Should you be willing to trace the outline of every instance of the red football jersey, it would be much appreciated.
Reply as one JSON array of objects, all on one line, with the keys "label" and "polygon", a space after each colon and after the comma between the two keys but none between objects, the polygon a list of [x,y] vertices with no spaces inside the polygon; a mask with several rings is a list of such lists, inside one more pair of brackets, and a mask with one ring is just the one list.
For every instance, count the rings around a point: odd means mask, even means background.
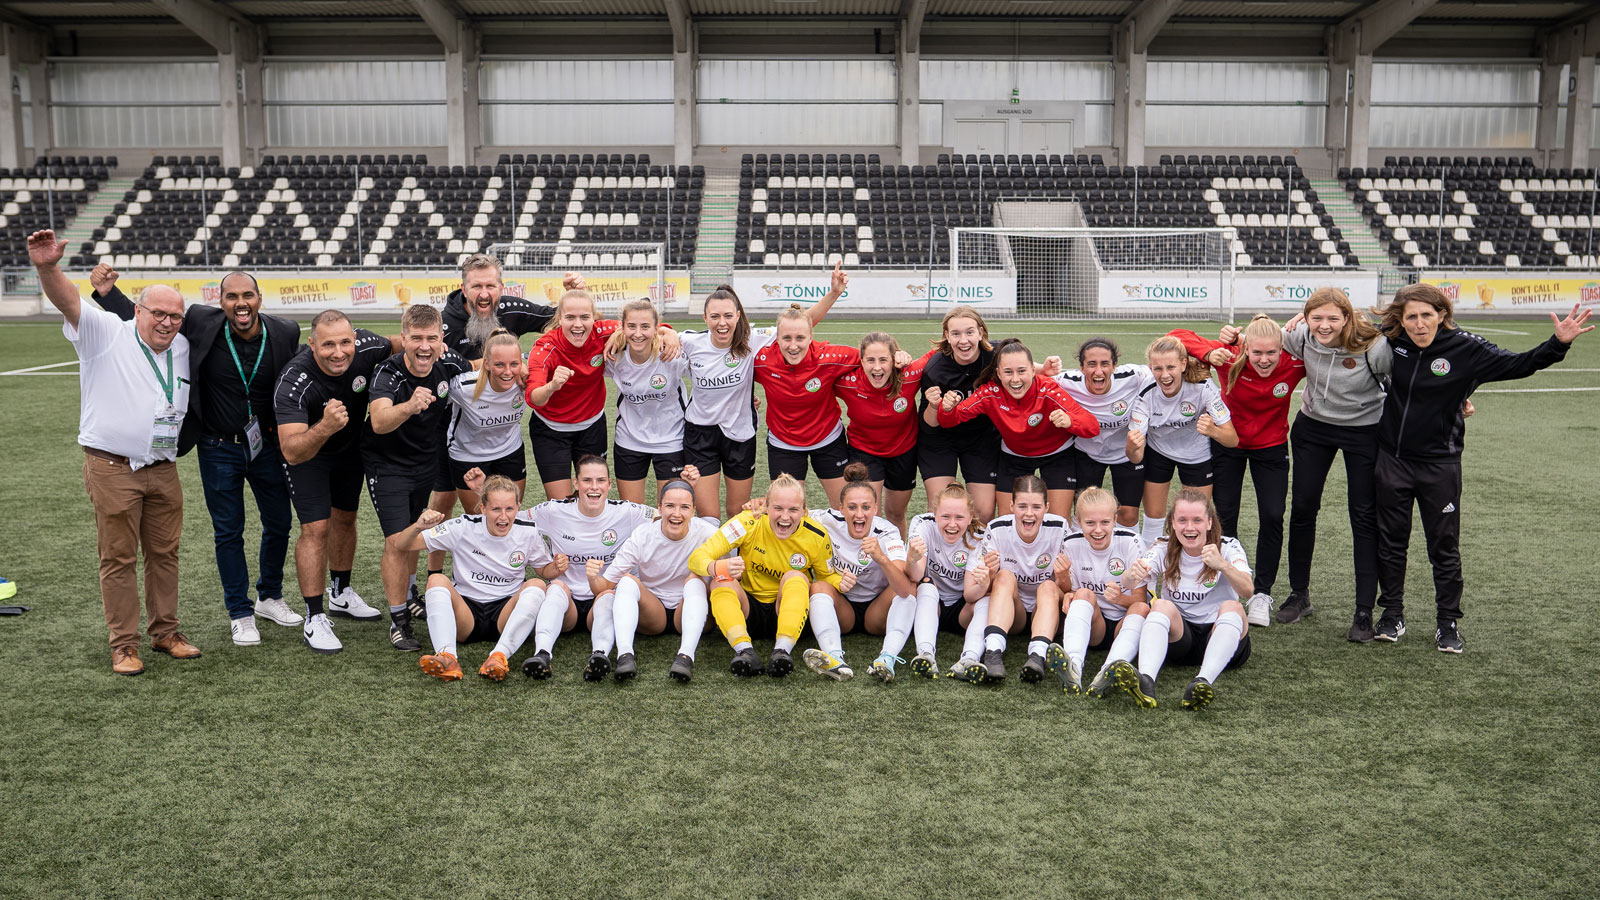
[{"label": "red football jersey", "polygon": [[901,371],[902,384],[892,395],[887,388],[879,389],[872,386],[863,370],[858,368],[838,380],[834,389],[837,396],[844,401],[848,415],[847,434],[852,448],[879,457],[900,456],[915,447],[918,431],[917,396],[925,363],[926,357],[914,361]]},{"label": "red football jersey", "polygon": [[[1262,377],[1252,365],[1245,364],[1236,383],[1229,385],[1230,375],[1227,367],[1216,370],[1221,395],[1230,412],[1239,440],[1239,449],[1250,450],[1278,446],[1287,442],[1289,429],[1288,412],[1294,390],[1307,374],[1302,360],[1284,351],[1272,373]],[[1176,329],[1169,333],[1181,340],[1190,355],[1204,361],[1206,354],[1216,349],[1225,349],[1238,355],[1243,348],[1203,338],[1191,331]]]},{"label": "red football jersey", "polygon": [[[1067,394],[1054,380],[1043,375],[1035,375],[1034,381],[1022,398],[1013,398],[993,381],[979,386],[953,410],[939,409],[938,419],[941,426],[948,427],[985,415],[994,423],[1004,442],[1004,448],[1014,455],[1026,457],[1046,456],[1061,450],[1075,437],[1092,437],[1099,434],[1099,422]],[[1064,431],[1050,422],[1050,413],[1058,408],[1071,418],[1070,427]]]},{"label": "red football jersey", "polygon": [[859,352],[855,347],[831,345],[824,341],[812,340],[806,354],[797,365],[790,365],[784,358],[777,343],[769,344],[756,355],[754,365],[755,378],[765,391],[766,418],[769,436],[793,447],[812,447],[826,440],[841,421],[840,407],[834,393],[834,383],[859,367]]},{"label": "red football jersey", "polygon": [[[607,338],[621,326],[616,320],[598,320],[582,347],[574,347],[564,331],[553,330],[542,335],[537,339],[528,355],[528,378],[525,396],[531,409],[538,415],[552,422],[567,424],[583,423],[603,413],[607,394],[604,378],[604,348]],[[549,382],[555,370],[559,365],[572,369],[573,375],[562,387],[554,392],[544,407],[534,406],[530,397],[533,391]]]}]

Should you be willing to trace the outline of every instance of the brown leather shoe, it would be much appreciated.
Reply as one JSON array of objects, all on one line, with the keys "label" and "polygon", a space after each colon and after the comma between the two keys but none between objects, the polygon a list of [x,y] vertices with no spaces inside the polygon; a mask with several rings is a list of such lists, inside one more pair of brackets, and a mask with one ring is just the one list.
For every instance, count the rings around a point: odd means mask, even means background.
[{"label": "brown leather shoe", "polygon": [[128,676],[135,676],[144,673],[144,666],[137,654],[137,648],[119,648],[112,648],[112,671],[116,674]]},{"label": "brown leather shoe", "polygon": [[153,645],[154,650],[167,654],[175,659],[192,659],[201,657],[201,650],[188,641],[181,633],[175,632],[164,640],[156,641]]}]

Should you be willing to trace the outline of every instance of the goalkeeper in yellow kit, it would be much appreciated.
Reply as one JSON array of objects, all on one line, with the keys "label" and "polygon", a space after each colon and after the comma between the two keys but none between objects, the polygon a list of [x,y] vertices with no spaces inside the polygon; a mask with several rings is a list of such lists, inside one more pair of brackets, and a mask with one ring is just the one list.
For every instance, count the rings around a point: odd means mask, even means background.
[{"label": "goalkeeper in yellow kit", "polygon": [[[832,569],[833,546],[826,532],[806,515],[804,486],[786,473],[771,481],[763,512],[745,511],[727,522],[688,558],[688,566],[694,574],[713,577],[710,599],[711,612],[736,654],[729,670],[736,676],[786,676],[793,668],[791,653],[806,622],[813,582],[824,582],[843,592],[850,588],[854,577]],[[751,645],[751,635],[775,638],[775,648],[766,666]],[[736,557],[721,558],[736,548]]]}]

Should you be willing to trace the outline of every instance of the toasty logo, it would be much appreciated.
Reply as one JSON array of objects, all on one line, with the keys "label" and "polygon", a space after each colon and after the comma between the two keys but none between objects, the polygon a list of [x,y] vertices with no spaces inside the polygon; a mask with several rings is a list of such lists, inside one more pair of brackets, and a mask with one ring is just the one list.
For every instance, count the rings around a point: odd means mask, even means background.
[{"label": "toasty logo", "polygon": [[1430,371],[1437,376],[1442,376],[1446,375],[1450,372],[1451,368],[1450,362],[1446,359],[1441,358],[1434,361],[1430,364]]},{"label": "toasty logo", "polygon": [[1281,382],[1273,386],[1272,393],[1275,398],[1281,398],[1287,396],[1290,390],[1288,385]]},{"label": "toasty logo", "polygon": [[897,413],[904,413],[908,408],[908,400],[904,397],[898,397],[892,405],[893,411]]},{"label": "toasty logo", "polygon": [[650,386],[654,389],[663,389],[666,385],[666,379],[664,375],[656,374],[649,379]]},{"label": "toasty logo", "polygon": [[511,553],[509,563],[512,568],[519,568],[524,566],[525,562],[525,556],[524,552],[520,550],[516,550]]}]

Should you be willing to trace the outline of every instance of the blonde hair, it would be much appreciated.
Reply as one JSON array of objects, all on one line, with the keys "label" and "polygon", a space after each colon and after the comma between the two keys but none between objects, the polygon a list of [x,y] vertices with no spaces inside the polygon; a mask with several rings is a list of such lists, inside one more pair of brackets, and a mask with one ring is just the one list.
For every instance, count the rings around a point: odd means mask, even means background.
[{"label": "blonde hair", "polygon": [[566,290],[556,304],[555,317],[558,321],[564,311],[564,306],[569,299],[580,299],[588,302],[591,307],[591,313],[595,313],[595,305],[592,295],[585,289],[574,288]]},{"label": "blonde hair", "polygon": [[806,308],[797,303],[791,303],[789,306],[781,310],[777,316],[777,322],[781,324],[785,320],[798,320],[804,322],[810,331],[811,323]]},{"label": "blonde hair", "polygon": [[1087,508],[1093,506],[1100,506],[1109,507],[1114,514],[1119,505],[1115,497],[1109,492],[1098,486],[1093,486],[1084,489],[1077,495],[1074,506],[1075,517],[1081,521],[1083,511]]},{"label": "blonde hair", "polygon": [[954,350],[948,339],[949,322],[955,318],[971,318],[977,325],[980,332],[980,349],[985,351],[994,349],[988,338],[989,332],[986,322],[978,311],[967,305],[958,305],[948,310],[942,318],[940,327],[941,333],[939,338],[931,342],[932,347],[947,357],[954,357]]},{"label": "blonde hair", "polygon": [[1270,340],[1282,347],[1282,332],[1280,327],[1268,314],[1260,313],[1255,315],[1239,334],[1239,349],[1227,372],[1226,380],[1228,389],[1231,391],[1249,364],[1247,357],[1248,342],[1253,339]]},{"label": "blonde hair", "polygon": [[[1165,520],[1164,531],[1167,543],[1165,558],[1164,583],[1175,589],[1180,579],[1180,565],[1183,548],[1175,536],[1174,521],[1178,504],[1187,502],[1202,504],[1211,523],[1202,544],[1220,545],[1222,540],[1221,525],[1211,495],[1194,488],[1182,488],[1172,502]],[[1219,575],[1218,570],[1204,565],[1198,579],[1202,583],[1211,580]]]},{"label": "blonde hair", "polygon": [[[496,347],[509,346],[516,348],[519,359],[521,355],[519,339],[504,328],[494,330],[484,342],[482,360],[486,368],[491,354]],[[473,400],[478,401],[481,397],[487,383],[490,379],[489,372],[480,370],[473,390]]]},{"label": "blonde hair", "polygon": [[977,516],[974,503],[968,490],[961,483],[953,482],[942,489],[935,498],[931,511],[936,515],[939,504],[947,499],[956,500],[965,504],[969,518],[969,522],[962,536],[963,547],[970,550],[979,545],[982,540],[984,529]]},{"label": "blonde hair", "polygon": [[1183,369],[1183,381],[1191,383],[1200,383],[1208,380],[1209,372],[1203,361],[1190,356],[1180,340],[1172,335],[1165,335],[1153,341],[1147,348],[1146,353],[1147,360],[1159,353],[1174,353],[1178,358],[1179,364]]},{"label": "blonde hair", "polygon": [[503,475],[495,474],[487,477],[477,492],[480,503],[480,509],[487,507],[489,496],[494,493],[507,492],[512,494],[516,503],[520,504],[522,497],[522,493],[515,482]]},{"label": "blonde hair", "polygon": [[1381,332],[1363,314],[1356,311],[1347,296],[1342,290],[1332,287],[1323,287],[1314,291],[1303,306],[1302,315],[1307,317],[1314,310],[1325,305],[1335,305],[1346,318],[1338,339],[1338,346],[1348,353],[1365,353]]},{"label": "blonde hair", "polygon": [[781,490],[795,490],[800,493],[802,507],[805,503],[805,489],[803,483],[787,473],[783,473],[771,480],[765,496],[769,503],[773,494]]},{"label": "blonde hair", "polygon": [[[630,312],[647,311],[651,314],[653,324],[658,328],[660,324],[659,312],[653,301],[647,298],[641,298],[630,301],[623,306],[618,317],[619,326],[609,338],[604,349],[605,355],[611,359],[618,359],[626,349],[627,339],[624,327]],[[660,339],[658,334],[652,333],[646,356],[652,358],[658,355],[660,347]]]}]

